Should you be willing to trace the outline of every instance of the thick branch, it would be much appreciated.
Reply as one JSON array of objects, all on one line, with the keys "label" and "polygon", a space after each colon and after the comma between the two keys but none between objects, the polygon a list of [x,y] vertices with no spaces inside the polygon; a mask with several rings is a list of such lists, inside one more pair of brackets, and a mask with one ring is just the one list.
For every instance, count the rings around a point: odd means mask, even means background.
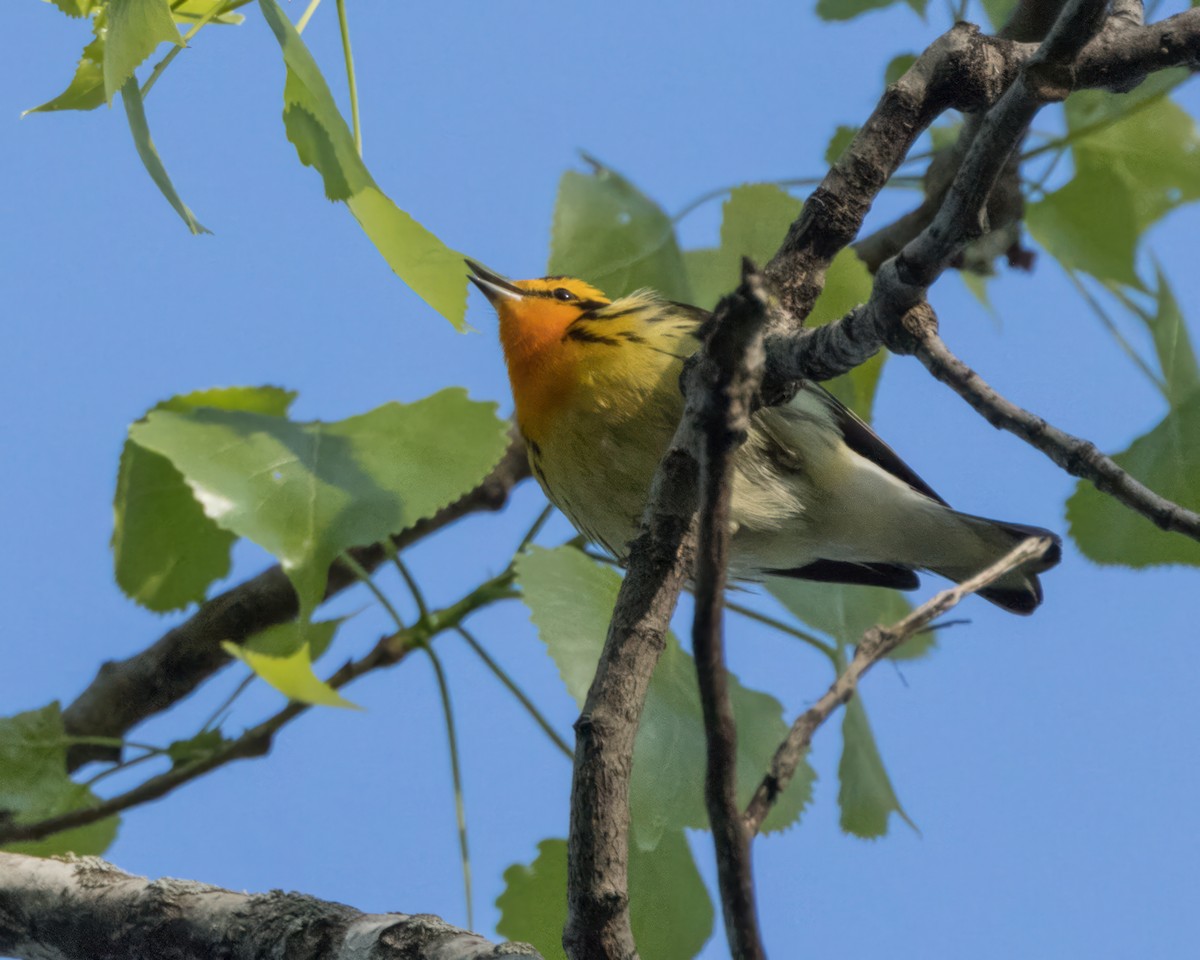
[{"label": "thick branch", "polygon": [[1049,537],[1027,539],[1000,560],[975,576],[937,595],[890,627],[873,627],[864,634],[849,665],[818,701],[795,721],[788,735],[774,755],[769,770],[747,807],[744,818],[748,830],[754,834],[760,829],[772,806],[788,785],[815,732],[836,710],[853,696],[859,680],[876,663],[969,595],[991,584],[1009,572],[1043,555],[1054,543]]},{"label": "thick branch", "polygon": [[[204,603],[191,618],[171,630],[146,649],[124,660],[105,662],[90,685],[63,711],[66,733],[77,736],[123,737],[131,728],[182,699],[230,661],[219,645],[226,640],[238,643],[268,627],[291,620],[298,612],[297,598],[288,577],[278,565]],[[400,550],[473,512],[498,509],[504,505],[512,488],[530,474],[523,443],[515,437],[505,455],[484,481],[453,504],[393,538]],[[80,744],[69,751],[69,768],[73,770],[91,760],[119,760],[119,749]],[[327,599],[357,582],[353,573],[338,562],[331,567],[325,595]],[[386,557],[380,546],[369,546],[351,551],[365,569],[374,570]]]},{"label": "thick branch", "polygon": [[700,505],[696,565],[693,645],[707,744],[705,799],[715,847],[726,932],[733,960],[761,960],[766,957],[760,938],[751,861],[751,844],[737,805],[737,736],[723,651],[723,614],[730,535],[731,480],[733,457],[745,439],[761,381],[764,358],[762,332],[768,314],[763,282],[747,261],[743,269],[743,290],[752,294],[709,333],[708,350],[717,379],[708,387],[701,415],[704,437],[700,476]]},{"label": "thick branch", "polygon": [[99,858],[45,859],[0,852],[0,954],[40,960],[109,960],[157,957],[203,960],[219,957],[253,958],[302,957],[312,960],[462,960],[496,960],[519,957],[541,960],[540,954],[526,943],[493,943],[431,915],[365,914],[346,906],[294,893],[244,894],[192,881],[165,879],[152,882],[126,873]]}]

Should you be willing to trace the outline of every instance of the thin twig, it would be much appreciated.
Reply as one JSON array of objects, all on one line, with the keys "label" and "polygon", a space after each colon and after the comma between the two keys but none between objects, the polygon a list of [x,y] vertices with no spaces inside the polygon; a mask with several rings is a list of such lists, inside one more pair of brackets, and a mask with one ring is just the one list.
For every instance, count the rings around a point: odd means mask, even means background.
[{"label": "thin twig", "polygon": [[567,743],[558,733],[549,721],[511,677],[492,657],[473,634],[460,625],[455,629],[488,668],[513,695],[533,720],[562,753],[570,760],[573,756],[573,751]]},{"label": "thin twig", "polygon": [[747,434],[763,370],[762,332],[767,318],[766,295],[761,278],[747,260],[735,307],[723,311],[723,323],[713,326],[706,345],[716,373],[700,412],[703,438],[699,486],[699,518],[692,641],[706,738],[705,802],[713,835],[726,933],[733,960],[764,960],[765,954],[760,937],[749,839],[737,803],[737,736],[723,651],[723,605],[729,553],[732,460]]},{"label": "thin twig", "polygon": [[319,6],[322,0],[310,0],[310,2],[297,22],[296,27],[297,33],[303,33],[309,22]]},{"label": "thin twig", "polygon": [[155,66],[140,90],[143,100],[162,74],[179,53],[188,46],[189,42],[197,35],[200,30],[215,18],[231,9],[231,3],[214,3],[205,14],[203,14],[181,39],[180,43],[172,47],[164,57]]},{"label": "thin twig", "polygon": [[775,802],[787,787],[816,730],[843,704],[853,696],[859,680],[870,668],[967,596],[985,587],[1026,563],[1040,558],[1054,543],[1049,537],[1038,537],[1024,541],[998,561],[974,576],[951,588],[936,595],[890,627],[874,627],[864,633],[851,662],[820,699],[794,722],[786,738],[776,751],[767,774],[757,789],[744,814],[745,827],[753,834],[759,830]]}]

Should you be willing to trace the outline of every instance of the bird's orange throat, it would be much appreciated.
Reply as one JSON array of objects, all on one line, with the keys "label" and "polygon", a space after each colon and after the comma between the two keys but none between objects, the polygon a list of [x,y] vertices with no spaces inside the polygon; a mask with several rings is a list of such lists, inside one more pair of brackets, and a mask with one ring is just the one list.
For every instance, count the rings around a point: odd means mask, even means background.
[{"label": "bird's orange throat", "polygon": [[518,304],[501,304],[498,311],[500,335],[515,403],[518,422],[526,438],[539,440],[543,438],[555,414],[569,398],[576,380],[577,351],[564,338],[565,330],[578,315],[577,311],[566,310],[553,301],[524,301]]}]

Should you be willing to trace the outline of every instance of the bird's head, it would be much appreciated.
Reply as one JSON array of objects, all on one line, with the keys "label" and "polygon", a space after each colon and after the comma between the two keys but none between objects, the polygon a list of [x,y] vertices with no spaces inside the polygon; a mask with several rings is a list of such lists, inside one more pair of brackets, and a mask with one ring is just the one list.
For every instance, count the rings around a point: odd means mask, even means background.
[{"label": "bird's head", "polygon": [[484,294],[495,308],[499,317],[501,338],[510,361],[517,356],[535,352],[560,341],[568,326],[585,314],[612,302],[604,293],[583,280],[560,276],[514,281],[494,273],[471,260],[466,260],[470,272],[469,278]]}]

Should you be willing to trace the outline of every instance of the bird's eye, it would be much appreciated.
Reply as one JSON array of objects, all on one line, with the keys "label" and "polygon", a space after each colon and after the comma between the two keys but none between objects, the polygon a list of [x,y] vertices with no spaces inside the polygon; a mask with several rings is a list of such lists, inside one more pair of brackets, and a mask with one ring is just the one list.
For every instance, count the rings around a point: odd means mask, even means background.
[{"label": "bird's eye", "polygon": [[568,289],[560,286],[552,291],[552,296],[561,301],[568,301],[577,299],[575,295]]}]

